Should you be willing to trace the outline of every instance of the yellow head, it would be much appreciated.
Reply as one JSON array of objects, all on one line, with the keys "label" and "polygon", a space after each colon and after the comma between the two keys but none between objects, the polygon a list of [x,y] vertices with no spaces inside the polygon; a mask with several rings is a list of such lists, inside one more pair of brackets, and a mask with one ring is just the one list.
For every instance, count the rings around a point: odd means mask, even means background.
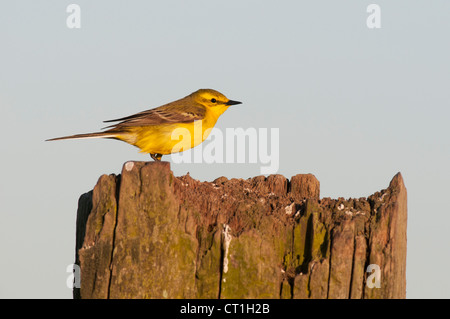
[{"label": "yellow head", "polygon": [[222,113],[231,105],[241,104],[243,102],[234,101],[229,99],[224,95],[216,90],[210,89],[200,89],[189,96],[196,102],[204,106],[208,109],[214,112]]}]

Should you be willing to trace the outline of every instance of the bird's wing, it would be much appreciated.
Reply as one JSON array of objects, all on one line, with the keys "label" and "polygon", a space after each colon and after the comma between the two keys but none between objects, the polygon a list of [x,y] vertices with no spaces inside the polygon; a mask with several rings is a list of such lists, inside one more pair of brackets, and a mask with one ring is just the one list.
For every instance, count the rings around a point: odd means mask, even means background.
[{"label": "bird's wing", "polygon": [[121,122],[107,127],[118,127],[141,126],[182,123],[188,123],[203,119],[207,110],[203,105],[188,103],[182,104],[178,101],[171,103],[149,110],[145,111],[129,116],[113,120],[103,121],[106,122],[112,122],[121,121]]}]

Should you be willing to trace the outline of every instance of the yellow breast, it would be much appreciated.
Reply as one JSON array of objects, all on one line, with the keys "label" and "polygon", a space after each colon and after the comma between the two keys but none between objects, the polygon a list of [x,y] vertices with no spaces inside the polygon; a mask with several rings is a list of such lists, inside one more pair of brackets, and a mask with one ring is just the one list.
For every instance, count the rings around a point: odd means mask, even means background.
[{"label": "yellow breast", "polygon": [[218,118],[212,114],[207,113],[204,119],[196,121],[192,123],[186,123],[170,124],[135,127],[131,128],[129,132],[117,137],[122,140],[138,147],[142,153],[160,154],[165,155],[173,153],[185,151],[198,145],[204,141],[208,137]]}]

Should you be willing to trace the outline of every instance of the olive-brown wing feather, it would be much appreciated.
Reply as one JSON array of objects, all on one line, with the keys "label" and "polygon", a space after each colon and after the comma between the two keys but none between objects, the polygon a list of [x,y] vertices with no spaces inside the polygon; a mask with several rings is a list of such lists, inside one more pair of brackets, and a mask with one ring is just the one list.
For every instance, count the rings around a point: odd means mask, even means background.
[{"label": "olive-brown wing feather", "polygon": [[171,103],[157,108],[145,111],[129,116],[113,120],[104,121],[107,122],[121,121],[121,122],[107,127],[117,127],[144,126],[155,125],[179,123],[190,123],[204,118],[207,109],[201,105],[189,105],[187,102],[186,105],[174,104]]}]

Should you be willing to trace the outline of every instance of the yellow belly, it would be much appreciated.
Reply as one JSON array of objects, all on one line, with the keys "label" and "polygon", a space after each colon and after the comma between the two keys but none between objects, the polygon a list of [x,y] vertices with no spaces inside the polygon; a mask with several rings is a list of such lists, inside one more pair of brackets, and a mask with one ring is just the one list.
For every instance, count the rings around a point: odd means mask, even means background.
[{"label": "yellow belly", "polygon": [[165,155],[184,151],[196,146],[204,141],[209,135],[216,122],[215,118],[204,118],[206,119],[196,121],[192,123],[171,124],[134,127],[130,127],[128,132],[118,135],[117,138],[140,148],[142,153],[159,154]]}]

